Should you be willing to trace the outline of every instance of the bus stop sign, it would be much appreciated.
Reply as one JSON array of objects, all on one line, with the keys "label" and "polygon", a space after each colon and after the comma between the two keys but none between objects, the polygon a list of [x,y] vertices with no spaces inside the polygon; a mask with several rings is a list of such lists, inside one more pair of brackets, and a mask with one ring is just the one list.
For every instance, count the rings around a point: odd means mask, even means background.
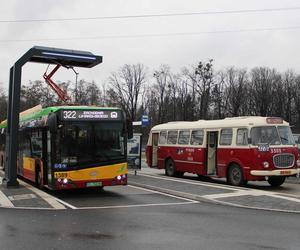
[{"label": "bus stop sign", "polygon": [[146,126],[149,125],[150,121],[149,120],[148,115],[143,115],[141,120],[142,122],[142,126]]}]

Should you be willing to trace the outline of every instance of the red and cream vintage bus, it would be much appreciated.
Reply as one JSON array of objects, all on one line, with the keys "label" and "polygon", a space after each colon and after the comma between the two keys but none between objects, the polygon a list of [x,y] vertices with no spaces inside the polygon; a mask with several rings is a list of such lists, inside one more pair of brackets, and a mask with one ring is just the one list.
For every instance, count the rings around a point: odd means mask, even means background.
[{"label": "red and cream vintage bus", "polygon": [[155,126],[151,130],[146,150],[147,164],[153,168],[165,169],[165,175],[181,177],[185,172],[197,174],[199,176],[226,177],[229,184],[236,185],[243,185],[250,181],[254,181],[267,180],[271,186],[279,186],[284,183],[286,176],[300,175],[300,160],[298,160],[298,150],[294,140],[288,123],[281,118],[273,117],[261,117],[253,116],[251,117],[245,117],[227,118],[220,120],[202,120],[191,122],[171,122]]}]

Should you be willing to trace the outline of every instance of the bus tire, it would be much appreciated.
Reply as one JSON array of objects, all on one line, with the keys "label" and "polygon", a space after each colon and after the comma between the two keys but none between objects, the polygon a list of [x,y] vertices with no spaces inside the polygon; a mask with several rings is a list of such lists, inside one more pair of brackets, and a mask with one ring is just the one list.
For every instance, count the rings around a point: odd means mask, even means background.
[{"label": "bus tire", "polygon": [[165,175],[175,177],[176,175],[175,164],[173,160],[172,159],[168,159],[165,164]]},{"label": "bus tire", "polygon": [[242,170],[240,166],[236,164],[232,164],[229,168],[227,178],[227,182],[232,185],[235,186],[242,186],[246,184],[247,183],[244,179]]},{"label": "bus tire", "polygon": [[286,177],[284,176],[272,176],[267,179],[269,180],[267,180],[269,184],[273,187],[277,187],[281,186],[284,182]]}]

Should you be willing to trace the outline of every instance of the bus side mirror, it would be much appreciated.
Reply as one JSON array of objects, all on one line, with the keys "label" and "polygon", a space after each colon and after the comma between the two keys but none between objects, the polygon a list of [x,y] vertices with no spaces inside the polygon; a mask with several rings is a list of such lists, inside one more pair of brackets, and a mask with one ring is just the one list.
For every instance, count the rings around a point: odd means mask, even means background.
[{"label": "bus side mirror", "polygon": [[128,119],[126,120],[127,134],[127,138],[129,139],[133,138],[133,128],[132,121]]},{"label": "bus side mirror", "polygon": [[49,130],[51,133],[57,133],[58,124],[57,115],[54,113],[50,113],[52,114],[49,114],[48,118],[48,122]]}]

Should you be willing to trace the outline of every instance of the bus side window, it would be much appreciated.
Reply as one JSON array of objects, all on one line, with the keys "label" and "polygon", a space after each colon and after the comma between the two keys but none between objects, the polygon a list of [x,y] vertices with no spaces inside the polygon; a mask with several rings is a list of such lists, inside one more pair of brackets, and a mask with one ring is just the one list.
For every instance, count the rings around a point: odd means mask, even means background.
[{"label": "bus side window", "polygon": [[36,132],[32,132],[31,138],[32,152],[32,156],[41,158],[42,156],[42,133],[38,131],[34,131]]},{"label": "bus side window", "polygon": [[166,143],[167,133],[166,131],[161,131],[159,137],[159,144],[165,144]]},{"label": "bus side window", "polygon": [[188,130],[186,131],[180,131],[179,133],[178,144],[182,145],[186,145],[189,144],[190,136],[190,131]]},{"label": "bus side window", "polygon": [[19,149],[21,154],[20,157],[30,157],[32,156],[31,151],[31,144],[30,135],[28,131],[24,131],[22,135],[20,135],[19,140]]},{"label": "bus side window", "polygon": [[237,132],[236,144],[239,145],[248,145],[248,129],[246,128],[241,128],[243,129],[238,129]]},{"label": "bus side window", "polygon": [[193,145],[201,145],[203,144],[203,140],[204,134],[203,130],[194,130],[193,132],[192,130],[190,144]]},{"label": "bus side window", "polygon": [[168,132],[167,143],[170,144],[176,144],[177,142],[178,135],[178,131],[170,131]]},{"label": "bus side window", "polygon": [[232,141],[232,129],[222,129],[221,132],[220,141],[220,145],[231,145]]}]

